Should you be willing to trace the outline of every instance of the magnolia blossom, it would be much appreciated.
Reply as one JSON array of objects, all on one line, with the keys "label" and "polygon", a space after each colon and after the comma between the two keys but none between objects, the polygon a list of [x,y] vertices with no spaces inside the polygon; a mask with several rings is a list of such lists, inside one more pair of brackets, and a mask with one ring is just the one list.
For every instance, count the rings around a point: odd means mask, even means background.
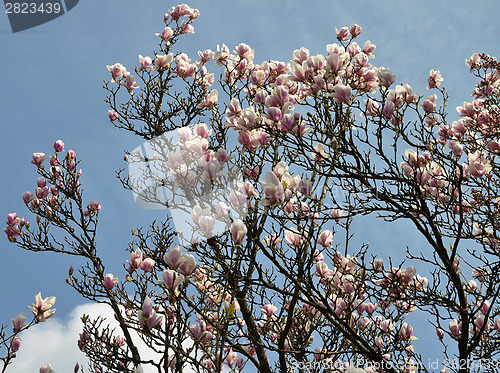
[{"label": "magnolia blossom", "polygon": [[492,168],[490,162],[486,157],[484,152],[477,151],[473,154],[469,154],[469,162],[468,171],[472,176],[476,177],[480,177],[490,172]]},{"label": "magnolia blossom", "polygon": [[165,27],[161,34],[160,33],[156,33],[155,35],[161,38],[165,41],[169,41],[173,36],[173,30],[169,27]]},{"label": "magnolia blossom", "polygon": [[141,66],[142,69],[153,69],[154,65],[153,67],[152,59],[148,56],[144,57],[141,55],[139,55],[139,59]]},{"label": "magnolia blossom", "polygon": [[287,230],[285,233],[285,239],[288,244],[295,247],[301,247],[306,239],[304,235],[299,232],[294,228],[290,229],[292,230]]},{"label": "magnolia blossom", "polygon": [[46,157],[47,156],[43,153],[33,153],[31,163],[36,165],[40,167],[43,162],[45,161]]},{"label": "magnolia blossom", "polygon": [[348,39],[349,35],[349,29],[346,27],[342,27],[340,30],[336,28],[335,28],[337,39],[344,42],[350,40]]},{"label": "magnolia blossom", "polygon": [[61,140],[57,140],[54,144],[54,150],[57,152],[62,152],[64,149],[64,142]]},{"label": "magnolia blossom", "polygon": [[157,314],[153,306],[152,300],[147,296],[143,303],[141,310],[139,310],[137,314],[139,321],[141,327],[146,326],[150,330],[154,328],[162,322],[162,316]]},{"label": "magnolia blossom", "polygon": [[155,65],[154,67],[156,70],[160,68],[169,68],[171,63],[172,62],[174,58],[173,53],[170,53],[166,55],[158,55],[156,56]]},{"label": "magnolia blossom", "polygon": [[458,321],[454,319],[449,323],[449,327],[452,337],[456,339],[459,339],[461,335],[461,332],[462,324],[458,322]]},{"label": "magnolia blossom", "polygon": [[171,269],[175,269],[186,259],[183,255],[182,249],[181,249],[180,245],[175,245],[164,255],[163,259],[166,265],[167,264]]},{"label": "magnolia blossom", "polygon": [[56,301],[56,297],[52,296],[53,297],[48,297],[44,299],[41,298],[41,293],[39,292],[35,297],[36,302],[29,307],[32,312],[36,318],[38,322],[43,322],[53,316],[56,310],[57,309],[51,309],[53,305],[54,305]]},{"label": "magnolia blossom", "polygon": [[146,272],[150,272],[154,267],[155,265],[155,261],[151,258],[145,258],[142,262],[140,266],[140,268]]},{"label": "magnolia blossom", "polygon": [[141,250],[138,248],[130,254],[130,265],[135,269],[139,268],[141,264],[143,259],[143,255]]},{"label": "magnolia blossom", "polygon": [[178,272],[186,276],[188,276],[194,273],[197,267],[197,263],[193,255],[188,253],[183,253],[181,259],[182,263],[180,264],[178,268]]},{"label": "magnolia blossom", "polygon": [[17,352],[19,349],[21,345],[22,341],[18,336],[14,336],[11,340],[10,345],[12,353],[13,352]]},{"label": "magnolia blossom", "polygon": [[413,334],[413,327],[405,322],[401,326],[399,333],[400,336],[403,341],[416,340],[417,338],[411,334]]},{"label": "magnolia blossom", "polygon": [[108,116],[111,122],[116,121],[114,120],[118,119],[118,113],[114,110],[108,110]]},{"label": "magnolia blossom", "polygon": [[133,89],[135,89],[139,87],[139,84],[135,81],[135,77],[132,75],[127,75],[124,81],[121,82],[122,85],[127,89],[130,94],[133,94]]},{"label": "magnolia blossom", "polygon": [[263,201],[265,205],[266,204],[272,205],[278,201],[283,199],[284,193],[284,189],[282,184],[276,175],[273,171],[268,171],[265,176],[265,181],[261,182],[266,199],[267,200]]},{"label": "magnolia blossom", "polygon": [[111,72],[113,78],[111,82],[115,82],[116,78],[120,78],[126,76],[127,74],[126,68],[121,64],[119,63],[115,63],[113,66],[107,65],[107,69]]},{"label": "magnolia blossom", "polygon": [[390,70],[382,67],[377,70],[377,76],[379,80],[379,84],[387,88],[392,85],[395,81],[396,80],[396,76],[392,74]]},{"label": "magnolia blossom", "polygon": [[331,95],[335,102],[340,103],[344,103],[350,100],[352,94],[352,90],[350,86],[347,86],[342,84],[338,84],[333,88],[333,92]]},{"label": "magnolia blossom", "polygon": [[23,313],[18,313],[15,318],[16,319],[11,319],[13,324],[13,327],[14,331],[18,331],[22,329],[23,327],[27,325],[26,322],[26,315]]},{"label": "magnolia blossom", "polygon": [[242,220],[238,219],[236,219],[231,225],[230,229],[232,241],[236,244],[241,244],[245,239],[245,237],[247,233],[247,228],[245,224]]},{"label": "magnolia blossom", "polygon": [[50,364],[48,364],[43,366],[39,369],[39,373],[54,373],[54,370],[52,369]]},{"label": "magnolia blossom", "polygon": [[333,241],[333,233],[329,230],[325,230],[321,232],[317,241],[317,243],[326,248],[330,246],[332,241]]},{"label": "magnolia blossom", "polygon": [[102,282],[104,287],[109,290],[113,289],[118,283],[118,278],[115,278],[113,274],[109,274],[109,273],[104,276],[104,280]]},{"label": "magnolia blossom", "polygon": [[437,88],[441,83],[444,80],[441,75],[439,70],[435,71],[436,70],[431,69],[429,74],[428,81],[428,89]]},{"label": "magnolia blossom", "polygon": [[175,295],[179,294],[178,293],[178,286],[184,281],[185,277],[177,272],[173,270],[164,269],[162,275],[162,279],[161,283]]}]

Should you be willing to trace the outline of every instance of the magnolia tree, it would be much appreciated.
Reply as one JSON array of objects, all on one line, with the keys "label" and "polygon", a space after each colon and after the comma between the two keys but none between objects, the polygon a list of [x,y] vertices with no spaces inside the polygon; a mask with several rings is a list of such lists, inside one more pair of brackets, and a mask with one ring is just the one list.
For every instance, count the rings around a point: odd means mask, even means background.
[{"label": "magnolia tree", "polygon": [[[269,60],[259,64],[254,61],[254,51],[246,44],[201,51],[196,61],[176,49],[179,40],[194,31],[192,24],[200,13],[186,5],[177,6],[164,16],[165,28],[158,34],[159,48],[151,57],[139,56],[140,65],[131,73],[120,62],[108,67],[112,78],[104,83],[112,125],[141,137],[144,146],[125,154],[129,173],[118,171],[119,180],[144,207],[169,207],[173,217],[136,231],[122,273],[109,273],[99,256],[96,238],[101,203],[84,199],[80,184],[79,158],[59,140],[51,156],[34,152],[32,161],[39,175],[36,191],[23,193],[24,202],[37,223],[32,225],[15,213],[9,214],[5,231],[9,240],[26,250],[59,252],[86,258],[87,264],[74,273],[71,268],[67,283],[88,300],[110,305],[118,326],[112,327],[106,319],[85,317],[77,345],[89,357],[91,372],[230,372],[396,372],[433,371],[413,345],[416,337],[442,342],[443,371],[458,372],[495,371],[500,345],[500,311],[497,300],[500,291],[498,167],[500,115],[499,102],[500,65],[490,56],[474,54],[466,63],[478,81],[470,101],[457,108],[459,116],[451,122],[446,111],[447,96],[439,71],[430,70],[427,94],[414,93],[408,84],[396,84],[396,77],[387,68],[371,66],[375,45],[369,41],[357,43],[362,28],[356,24],[336,30],[336,42],[326,46],[326,54],[312,56],[306,48],[294,51],[289,62]],[[354,242],[352,224],[372,214],[387,222],[406,221],[427,241],[427,247],[407,248],[407,262],[387,263],[367,245]],[[33,321],[27,326],[23,315],[16,316],[12,335],[2,334],[7,366],[19,348],[21,330],[50,316],[54,299],[37,297]],[[431,328],[412,327],[410,313],[424,313]]]}]

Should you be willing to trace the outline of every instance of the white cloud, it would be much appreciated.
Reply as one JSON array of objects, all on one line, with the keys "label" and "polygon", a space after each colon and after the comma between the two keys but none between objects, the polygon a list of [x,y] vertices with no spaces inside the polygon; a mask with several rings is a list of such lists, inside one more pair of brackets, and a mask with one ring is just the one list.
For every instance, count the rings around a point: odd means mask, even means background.
[{"label": "white cloud", "polygon": [[21,334],[22,344],[16,358],[8,369],[8,373],[38,372],[40,367],[50,363],[55,372],[72,372],[76,362],[85,366],[87,365],[87,359],[77,346],[78,337],[82,330],[82,323],[80,318],[83,313],[93,316],[102,315],[113,315],[109,308],[105,305],[93,304],[87,304],[76,307],[71,313],[70,317],[67,321],[63,321],[54,316],[46,322],[33,327]]},{"label": "white cloud", "polygon": [[[106,318],[112,327],[119,326],[113,316],[113,312],[109,306],[102,304],[93,304],[89,303],[76,307],[70,314],[68,320],[62,320],[54,317],[41,324],[34,326],[21,334],[22,344],[16,358],[8,369],[7,373],[38,373],[40,367],[46,364],[50,364],[53,370],[57,373],[73,372],[76,361],[87,370],[88,360],[84,354],[78,349],[77,342],[83,325],[80,319],[83,313],[93,318],[100,316]],[[141,353],[141,357],[145,359],[154,359],[154,354],[140,341],[135,342]],[[154,372],[151,367],[143,366],[144,373]]]}]

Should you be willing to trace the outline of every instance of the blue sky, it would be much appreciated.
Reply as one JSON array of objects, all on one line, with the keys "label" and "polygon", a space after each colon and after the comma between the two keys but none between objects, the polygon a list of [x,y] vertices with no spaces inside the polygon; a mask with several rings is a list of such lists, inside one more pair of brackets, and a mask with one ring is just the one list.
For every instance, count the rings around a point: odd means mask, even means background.
[{"label": "blue sky", "polygon": [[[162,32],[162,15],[177,3],[169,1],[89,0],[80,2],[70,13],[37,28],[12,34],[6,15],[0,16],[0,43],[4,57],[0,60],[3,94],[1,102],[0,168],[3,181],[0,185],[0,215],[15,212],[31,219],[20,196],[24,191],[35,189],[37,175],[30,162],[32,152],[50,153],[55,140],[61,139],[81,157],[86,201],[99,200],[102,204],[98,242],[101,254],[109,269],[120,276],[122,265],[127,258],[125,250],[132,228],[146,225],[165,212],[139,209],[134,203],[131,193],[122,190],[114,176],[114,171],[127,165],[123,162],[123,150],[140,146],[140,139],[116,129],[109,124],[101,81],[110,77],[105,65],[120,62],[130,70],[138,63],[138,55],[151,55],[157,46],[156,32]],[[254,48],[256,62],[270,59],[288,61],[294,49],[304,46],[313,54],[326,53],[325,45],[335,42],[335,28],[357,23],[363,27],[360,44],[370,39],[376,46],[374,65],[388,67],[397,77],[396,83],[409,83],[417,92],[426,94],[426,79],[431,68],[440,69],[450,96],[450,121],[457,117],[455,108],[468,98],[475,82],[464,62],[474,51],[500,56],[500,29],[495,0],[474,2],[460,0],[451,2],[423,1],[279,1],[198,1],[188,3],[200,10],[201,15],[195,24],[195,34],[185,37],[180,47],[194,59],[198,50],[213,49],[223,42],[231,48],[243,41]],[[3,269],[0,273],[1,295],[0,322],[5,323],[18,312],[28,313],[27,305],[32,303],[34,295],[42,290],[42,296],[57,295],[57,317],[38,327],[68,345],[75,346],[77,335],[71,336],[63,325],[74,325],[74,309],[85,302],[64,282],[69,267],[82,264],[73,258],[47,253],[24,252],[8,242],[5,236],[0,241]],[[400,255],[406,245],[419,245],[418,236],[403,226],[377,225],[363,232],[361,239],[387,254]],[[42,355],[42,347],[22,345],[20,356],[26,363],[15,362],[9,372],[37,371],[40,366],[49,362],[57,372],[69,371],[74,362],[59,351]]]}]

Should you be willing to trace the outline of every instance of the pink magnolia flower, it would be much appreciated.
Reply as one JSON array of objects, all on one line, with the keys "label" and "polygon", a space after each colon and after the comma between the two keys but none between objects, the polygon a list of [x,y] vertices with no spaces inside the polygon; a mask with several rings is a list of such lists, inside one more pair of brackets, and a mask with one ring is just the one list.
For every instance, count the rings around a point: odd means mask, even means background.
[{"label": "pink magnolia flower", "polygon": [[95,213],[101,209],[101,206],[99,202],[97,201],[91,201],[88,207],[89,211]]},{"label": "pink magnolia flower", "polygon": [[189,34],[194,33],[194,28],[191,24],[183,23],[181,29],[183,34]]},{"label": "pink magnolia flower", "polygon": [[51,308],[55,304],[56,298],[54,296],[43,299],[42,300],[40,291],[35,297],[35,304],[28,306],[36,318],[40,322],[44,322],[49,318],[53,316],[56,310]]},{"label": "pink magnolia flower", "polygon": [[492,168],[489,161],[486,157],[484,152],[477,151],[473,154],[469,154],[469,162],[468,171],[472,176],[476,177],[480,177],[490,172]]},{"label": "pink magnolia flower", "polygon": [[283,186],[281,182],[273,171],[268,171],[265,176],[265,181],[261,182],[266,199],[263,203],[267,205],[267,204],[272,205],[278,201],[283,199],[284,194],[284,190]]},{"label": "pink magnolia flower", "polygon": [[305,238],[303,234],[302,234],[294,228],[290,229],[292,230],[287,230],[285,233],[285,238],[286,242],[290,245],[298,248],[302,246],[305,240]]},{"label": "pink magnolia flower", "polygon": [[23,313],[18,313],[15,318],[16,319],[11,319],[13,324],[13,327],[14,331],[18,331],[28,324],[26,324],[26,315]]},{"label": "pink magnolia flower", "polygon": [[374,55],[371,53],[376,49],[376,45],[370,42],[372,41],[369,40],[367,41],[366,41],[363,47],[363,52],[371,58],[374,58]]},{"label": "pink magnolia flower", "polygon": [[377,76],[379,80],[379,84],[387,88],[391,86],[395,81],[396,80],[396,76],[392,74],[390,70],[382,67],[377,70]]},{"label": "pink magnolia flower", "polygon": [[452,337],[456,339],[459,339],[461,335],[461,330],[462,324],[458,322],[458,321],[454,319],[449,323],[449,327]]},{"label": "pink magnolia flower", "polygon": [[361,34],[362,30],[362,28],[360,26],[356,24],[352,24],[349,30],[352,37],[355,38]]},{"label": "pink magnolia flower", "polygon": [[13,352],[17,352],[19,349],[21,345],[22,341],[18,336],[15,336],[11,339],[10,343],[11,351]]},{"label": "pink magnolia flower", "polygon": [[135,269],[139,268],[142,262],[143,256],[142,251],[138,248],[133,252],[131,253],[130,258],[130,262],[131,266]]},{"label": "pink magnolia flower", "polygon": [[161,38],[165,41],[169,41],[173,36],[173,30],[169,27],[165,27],[161,34],[157,33],[156,32],[156,36],[160,37]]},{"label": "pink magnolia flower", "polygon": [[153,67],[152,59],[148,56],[144,57],[141,55],[139,55],[139,61],[141,65],[141,69],[153,69],[154,65]]},{"label": "pink magnolia flower", "polygon": [[494,328],[496,331],[500,331],[500,318],[496,318],[498,319],[495,319],[494,324],[493,323]]},{"label": "pink magnolia flower", "polygon": [[275,305],[271,304],[267,304],[262,308],[261,309],[264,314],[266,317],[267,318],[271,318],[273,314],[277,311],[277,307]]},{"label": "pink magnolia flower", "polygon": [[155,265],[155,261],[151,258],[147,258],[143,260],[140,266],[142,270],[146,271],[144,272],[149,272],[153,269]]},{"label": "pink magnolia flower", "polygon": [[192,20],[196,19],[199,15],[199,13],[198,9],[192,8],[189,5],[185,4],[181,4],[171,8],[170,15],[173,20],[177,20],[181,17],[188,17]]},{"label": "pink magnolia flower", "polygon": [[54,150],[57,152],[62,152],[64,149],[64,142],[61,140],[57,140],[54,144]]},{"label": "pink magnolia flower", "polygon": [[114,110],[108,110],[108,116],[111,122],[112,122],[117,119],[118,119],[118,113]]},{"label": "pink magnolia flower", "polygon": [[443,339],[444,335],[444,330],[440,328],[436,328],[436,333],[439,339]]},{"label": "pink magnolia flower", "polygon": [[344,103],[348,101],[351,97],[352,93],[352,90],[350,86],[342,85],[344,84],[338,83],[340,84],[335,85],[333,89],[332,97],[336,103]]},{"label": "pink magnolia flower", "polygon": [[336,35],[338,40],[344,42],[349,40],[349,30],[347,27],[343,27],[339,30],[336,28],[335,27]]},{"label": "pink magnolia flower", "polygon": [[245,59],[249,62],[253,61],[254,55],[254,51],[251,47],[246,44],[242,43],[240,43],[236,48],[234,52],[240,57],[240,58]]},{"label": "pink magnolia flower", "polygon": [[342,209],[332,209],[334,210],[330,211],[329,215],[337,221],[335,222],[339,222],[341,217],[345,216]]},{"label": "pink magnolia flower", "polygon": [[32,201],[35,197],[32,192],[28,191],[26,191],[23,195],[22,197],[25,204],[27,204]]},{"label": "pink magnolia flower", "polygon": [[45,160],[46,159],[46,155],[43,153],[33,153],[31,163],[36,165],[36,166],[40,167]]},{"label": "pink magnolia flower", "polygon": [[395,106],[394,102],[387,100],[382,111],[382,115],[388,119],[389,119],[392,117],[393,113],[395,110]]},{"label": "pink magnolia flower", "polygon": [[198,221],[198,225],[203,233],[206,235],[210,235],[212,232],[215,226],[215,218],[211,216],[204,215],[199,217]]},{"label": "pink magnolia flower", "polygon": [[158,55],[156,56],[155,65],[155,69],[162,68],[169,68],[171,63],[172,62],[174,57],[172,53],[167,54],[169,55]]},{"label": "pink magnolia flower", "polygon": [[182,249],[179,245],[175,245],[164,255],[163,259],[164,261],[170,268],[175,269],[185,260],[188,258],[183,257]]},{"label": "pink magnolia flower", "polygon": [[147,296],[143,303],[141,310],[138,311],[138,317],[141,328],[145,325],[150,330],[160,324],[162,320],[162,317],[156,313],[152,300]]},{"label": "pink magnolia flower", "polygon": [[42,366],[39,371],[39,373],[54,373],[53,369],[52,369],[50,364],[49,364]]},{"label": "pink magnolia flower", "polygon": [[236,219],[231,225],[230,229],[231,237],[234,243],[237,244],[241,244],[245,239],[245,237],[247,233],[247,228],[245,224],[242,220],[238,219]]},{"label": "pink magnolia flower", "polygon": [[217,103],[218,99],[218,90],[214,89],[209,92],[209,94],[204,97],[203,101],[199,104],[198,103],[198,108],[211,108]]},{"label": "pink magnolia flower", "polygon": [[500,154],[500,142],[491,140],[493,141],[490,141],[487,146],[488,150],[489,150],[493,153],[498,154]]},{"label": "pink magnolia flower", "polygon": [[416,340],[417,338],[412,335],[413,333],[413,327],[405,322],[401,326],[399,333],[400,336],[403,341]]},{"label": "pink magnolia flower", "polygon": [[426,113],[431,113],[435,110],[436,106],[436,105],[435,101],[429,98],[428,98],[422,103],[422,107]]},{"label": "pink magnolia flower", "polygon": [[435,71],[436,70],[431,69],[429,74],[428,81],[428,87],[426,88],[430,89],[437,88],[444,80],[441,75],[439,70]]},{"label": "pink magnolia flower", "polygon": [[125,87],[130,94],[133,94],[133,89],[135,89],[139,87],[139,84],[135,81],[135,77],[132,75],[127,75],[124,81],[121,82],[122,85],[125,86]]},{"label": "pink magnolia flower", "polygon": [[125,67],[121,64],[119,63],[115,63],[113,66],[107,65],[107,69],[111,72],[113,78],[111,82],[114,83],[116,79],[117,78],[126,76],[127,72]]},{"label": "pink magnolia flower", "polygon": [[317,243],[319,244],[325,248],[330,247],[331,243],[333,240],[333,233],[329,230],[325,230],[320,233]]},{"label": "pink magnolia flower", "polygon": [[228,61],[230,52],[228,47],[224,44],[223,45],[220,49],[219,45],[217,46],[217,50],[213,55],[213,59],[216,66],[222,66],[222,64]]},{"label": "pink magnolia flower", "polygon": [[104,287],[109,290],[113,289],[118,283],[118,278],[115,278],[113,274],[109,274],[109,273],[104,276],[104,280],[102,282]]},{"label": "pink magnolia flower", "polygon": [[372,268],[377,272],[378,272],[382,271],[384,266],[384,262],[382,258],[376,258],[372,263]]},{"label": "pink magnolia flower", "polygon": [[177,272],[173,270],[165,269],[166,270],[163,270],[162,277],[163,281],[160,281],[160,283],[164,284],[165,287],[170,290],[176,295],[178,294],[178,290],[177,287],[184,281],[185,277]]},{"label": "pink magnolia flower", "polygon": [[182,275],[188,276],[194,273],[197,267],[197,263],[193,255],[188,253],[184,253],[181,259],[182,263],[179,265],[178,270]]}]

